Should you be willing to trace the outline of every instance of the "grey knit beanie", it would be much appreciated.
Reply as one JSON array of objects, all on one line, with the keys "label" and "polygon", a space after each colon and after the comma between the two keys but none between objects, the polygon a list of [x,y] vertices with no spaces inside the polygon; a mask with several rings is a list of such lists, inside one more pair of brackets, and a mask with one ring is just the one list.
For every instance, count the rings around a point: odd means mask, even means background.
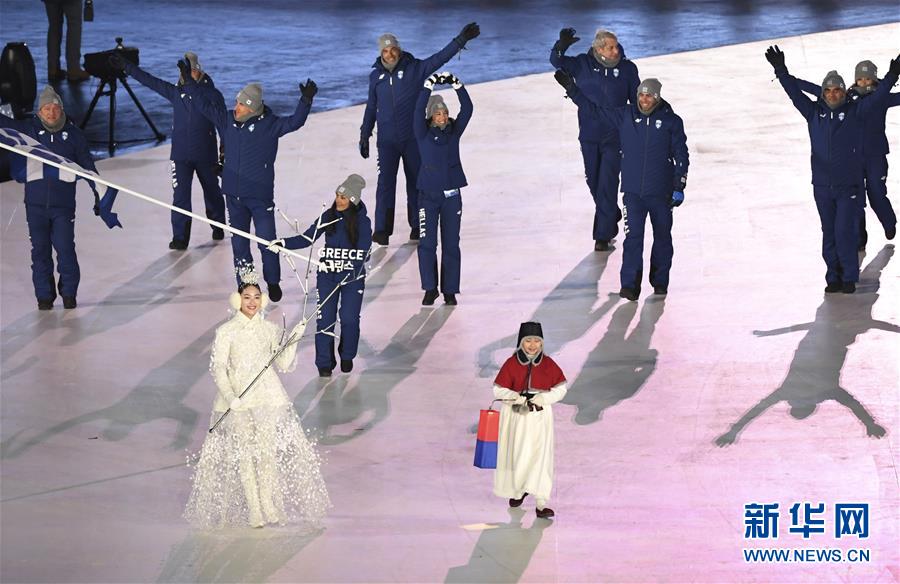
[{"label": "grey knit beanie", "polygon": [[842,89],[846,89],[845,83],[842,77],[834,70],[828,72],[823,81],[821,85],[823,90],[830,87],[839,87]]},{"label": "grey knit beanie", "polygon": [[39,102],[38,109],[48,104],[56,104],[63,108],[63,103],[60,97],[50,85],[46,85],[43,89],[39,97]]},{"label": "grey knit beanie", "polygon": [[440,95],[431,95],[428,100],[426,108],[426,117],[430,120],[435,113],[439,110],[443,110],[449,113],[449,109]]},{"label": "grey knit beanie", "polygon": [[657,78],[647,78],[642,81],[639,86],[637,92],[638,95],[642,94],[646,94],[650,95],[659,101],[661,98],[661,84]]},{"label": "grey knit beanie", "polygon": [[202,71],[199,61],[198,55],[194,53],[189,51],[184,54],[184,58],[187,59],[190,64],[192,70]]},{"label": "grey knit beanie", "polygon": [[645,115],[649,115],[661,104],[661,84],[659,80],[655,78],[647,78],[642,81],[638,87],[637,92],[638,97],[642,94],[649,95],[655,99],[654,105],[647,110],[642,109],[638,101],[638,109]]},{"label": "grey knit beanie", "polygon": [[381,35],[378,39],[379,54],[386,48],[392,47],[396,47],[400,50],[400,45],[398,39],[394,34],[390,33],[386,33]]},{"label": "grey knit beanie", "polygon": [[348,198],[353,205],[357,206],[360,204],[362,190],[366,185],[364,178],[357,174],[351,174],[336,188],[336,193],[344,196]]},{"label": "grey knit beanie", "polygon": [[264,104],[263,99],[263,90],[261,84],[257,83],[249,83],[238,93],[236,98],[238,102],[252,109],[250,114],[243,119],[238,121],[242,122],[251,117],[262,114]]},{"label": "grey knit beanie", "polygon": [[877,66],[871,61],[865,60],[860,62],[856,66],[854,79],[856,80],[864,78],[865,79],[877,80]]}]

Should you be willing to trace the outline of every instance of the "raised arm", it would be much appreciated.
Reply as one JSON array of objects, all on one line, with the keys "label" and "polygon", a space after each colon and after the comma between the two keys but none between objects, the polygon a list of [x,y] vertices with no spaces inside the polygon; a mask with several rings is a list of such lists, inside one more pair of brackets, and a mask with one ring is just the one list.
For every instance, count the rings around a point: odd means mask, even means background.
[{"label": "raised arm", "polygon": [[480,35],[480,29],[477,23],[473,22],[466,25],[455,38],[442,49],[436,53],[417,63],[417,71],[418,79],[423,79],[433,73],[451,59],[456,54],[461,50],[464,49],[467,42],[475,38]]},{"label": "raised arm", "polygon": [[460,111],[455,121],[456,131],[460,136],[464,132],[473,114],[474,109],[472,101],[464,85],[456,77],[452,77],[455,81],[452,85],[456,92],[460,103]]},{"label": "raised arm", "polygon": [[800,88],[803,92],[811,95],[817,98],[821,95],[822,90],[821,86],[805,80],[795,77],[795,79]]},{"label": "raised arm", "polygon": [[306,84],[299,84],[301,95],[294,113],[288,118],[279,117],[273,125],[273,129],[277,136],[280,137],[286,134],[300,129],[305,123],[310,112],[313,99],[318,90],[314,81],[308,78]]},{"label": "raised arm", "polygon": [[878,87],[874,93],[866,99],[857,100],[858,113],[863,117],[867,117],[871,112],[876,112],[888,107],[891,95],[890,92],[892,88],[897,82],[900,75],[900,54],[891,63],[888,73],[878,85]]},{"label": "raised arm", "polygon": [[798,111],[807,119],[815,113],[815,103],[804,95],[798,83],[797,79],[789,74],[785,64],[785,57],[783,53],[777,45],[768,48],[765,54],[767,60],[773,67],[775,73],[785,92]]},{"label": "raised arm", "polygon": [[178,86],[156,77],[137,66],[123,59],[124,63],[124,70],[127,74],[146,87],[157,93],[170,102],[180,98],[181,90]]},{"label": "raised arm", "polygon": [[577,58],[565,55],[566,50],[573,44],[577,42],[580,38],[575,36],[575,28],[564,28],[560,30],[558,41],[551,47],[550,56],[550,63],[556,69],[561,69],[572,75],[576,74],[577,66]]},{"label": "raised arm", "polygon": [[599,118],[609,125],[618,128],[620,121],[620,116],[617,109],[599,105],[594,102],[583,93],[579,89],[575,84],[573,77],[569,74],[561,70],[557,70],[554,77],[559,84],[565,89],[567,94],[577,106],[580,109],[584,108],[591,112],[594,116]]}]

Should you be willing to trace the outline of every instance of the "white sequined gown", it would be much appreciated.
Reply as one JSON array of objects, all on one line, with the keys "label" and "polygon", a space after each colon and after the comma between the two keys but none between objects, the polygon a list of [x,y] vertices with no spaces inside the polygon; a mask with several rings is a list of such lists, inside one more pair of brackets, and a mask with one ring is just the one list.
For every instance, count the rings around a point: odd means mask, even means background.
[{"label": "white sequined gown", "polygon": [[[293,344],[282,353],[243,398],[241,406],[235,410],[206,438],[199,454],[191,457],[193,467],[192,488],[184,517],[193,525],[207,528],[228,526],[296,523],[319,524],[331,504],[321,473],[321,461],[315,446],[307,439],[298,417],[274,369],[288,374],[294,369],[297,344]],[[226,411],[233,398],[240,394],[258,374],[276,351],[282,338],[281,329],[258,313],[251,319],[239,311],[230,320],[217,329],[211,355],[210,368],[218,389],[211,418],[212,424]]]}]

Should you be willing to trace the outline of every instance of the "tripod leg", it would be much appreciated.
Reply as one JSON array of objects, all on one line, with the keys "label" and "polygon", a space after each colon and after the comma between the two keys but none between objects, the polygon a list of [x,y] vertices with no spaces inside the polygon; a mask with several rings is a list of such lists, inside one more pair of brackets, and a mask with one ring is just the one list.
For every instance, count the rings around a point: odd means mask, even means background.
[{"label": "tripod leg", "polygon": [[125,88],[135,104],[154,133],[155,137],[159,141],[165,140],[166,136],[158,131],[152,121],[128,83],[126,79],[121,79],[122,84]]},{"label": "tripod leg", "polygon": [[112,154],[117,147],[114,136],[115,132],[116,99],[116,81],[114,80],[110,82],[110,90],[109,95],[110,99],[109,120],[109,134],[108,151]]},{"label": "tripod leg", "polygon": [[84,118],[80,125],[80,129],[84,129],[86,126],[92,114],[99,99],[103,93],[103,89],[106,83],[106,80],[101,80],[100,84],[91,102]]}]

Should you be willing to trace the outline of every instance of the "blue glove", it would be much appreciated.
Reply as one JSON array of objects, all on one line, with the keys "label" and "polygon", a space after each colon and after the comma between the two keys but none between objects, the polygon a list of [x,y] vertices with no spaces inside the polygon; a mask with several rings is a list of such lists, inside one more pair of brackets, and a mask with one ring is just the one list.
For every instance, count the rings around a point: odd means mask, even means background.
[{"label": "blue glove", "polygon": [[670,208],[678,207],[682,204],[685,198],[683,191],[674,191],[671,198],[670,203]]}]

